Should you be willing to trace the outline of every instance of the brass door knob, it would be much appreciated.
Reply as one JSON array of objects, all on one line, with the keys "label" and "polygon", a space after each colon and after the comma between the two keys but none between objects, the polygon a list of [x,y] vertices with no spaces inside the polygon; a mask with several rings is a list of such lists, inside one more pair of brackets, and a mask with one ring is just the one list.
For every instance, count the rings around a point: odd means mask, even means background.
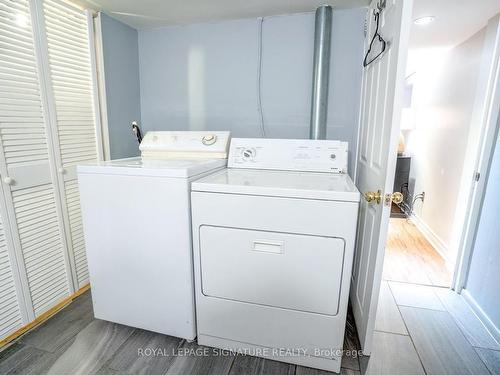
[{"label": "brass door knob", "polygon": [[378,204],[380,204],[381,200],[381,196],[382,194],[380,190],[376,191],[378,192],[366,192],[364,195],[366,201],[370,203],[375,201]]},{"label": "brass door knob", "polygon": [[404,199],[404,197],[402,193],[400,192],[395,192],[391,194],[392,202],[393,202],[398,205],[402,203]]}]

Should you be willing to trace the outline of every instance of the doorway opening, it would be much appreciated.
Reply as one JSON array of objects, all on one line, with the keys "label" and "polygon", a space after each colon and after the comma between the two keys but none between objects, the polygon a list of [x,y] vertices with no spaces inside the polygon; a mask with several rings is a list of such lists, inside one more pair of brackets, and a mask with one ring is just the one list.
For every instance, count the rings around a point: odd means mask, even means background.
[{"label": "doorway opening", "polygon": [[463,229],[459,218],[461,186],[468,171],[468,147],[473,134],[474,113],[487,27],[475,31],[450,45],[444,45],[440,42],[422,37],[426,27],[415,23],[411,28],[410,45],[407,64],[397,159],[393,191],[403,194],[402,202],[392,205],[391,216],[384,263],[383,279],[387,281],[447,288],[452,287],[454,269],[457,261],[456,238]]},{"label": "doorway opening", "polygon": [[[498,43],[500,32],[500,8],[485,16],[484,21],[466,35],[461,23],[460,36],[445,45],[440,45],[439,38],[444,35],[453,36],[452,32],[442,33],[437,31],[453,25],[454,7],[449,7],[448,12],[437,14],[434,32],[424,33],[418,18],[439,10],[424,2],[415,2],[413,16],[415,23],[412,28],[400,124],[400,136],[393,188],[392,200],[398,203],[392,205],[373,332],[374,345],[369,362],[377,364],[377,357],[394,358],[393,354],[377,348],[390,340],[397,342],[398,354],[406,346],[406,358],[413,358],[413,373],[458,373],[467,367],[471,373],[499,373],[500,369],[491,367],[483,355],[496,355],[500,349],[498,330],[470,292],[469,285],[472,273],[467,273],[468,264],[479,262],[481,268],[492,260],[481,259],[473,248],[475,225],[479,228],[478,215],[485,206],[479,207],[488,161],[492,156],[498,109],[500,104]],[[489,283],[481,275],[475,285],[479,286],[481,295]],[[494,298],[489,292],[482,305],[489,305]],[[438,346],[439,354],[429,356]],[[471,355],[458,354],[462,349]],[[484,253],[490,254],[488,247]]]},{"label": "doorway opening", "polygon": [[[500,32],[500,13],[479,28],[448,46],[433,45],[431,39],[417,37],[421,31],[419,24],[412,27],[401,113],[399,142],[393,190],[400,193],[400,199],[393,200],[384,257],[382,278],[374,331],[385,334],[410,335],[414,341],[416,335],[432,337],[432,321],[449,313],[466,336],[476,329],[485,344],[479,345],[477,340],[462,340],[464,347],[473,348],[477,346],[495,350],[500,348],[496,327],[488,324],[489,320],[467,291],[460,296],[462,289],[468,285],[467,268],[473,258],[472,245],[480,208],[471,208],[480,204],[488,162],[492,157],[499,101],[498,81],[499,77],[497,48]],[[412,326],[413,317],[427,315],[428,329]],[[455,326],[451,325],[438,334],[451,337]],[[422,343],[415,343],[415,350],[424,350]]]},{"label": "doorway opening", "polygon": [[[421,25],[419,17],[434,19],[436,26],[421,34],[412,29],[407,72],[403,65],[385,77],[386,68],[364,70],[362,110],[360,118],[360,151],[357,157],[356,182],[365,199],[360,206],[356,254],[351,290],[351,302],[363,352],[375,364],[374,358],[383,356],[377,348],[386,346],[389,339],[399,343],[392,346],[400,348],[404,345],[413,355],[417,368],[422,357],[415,353],[434,352],[428,345],[440,337],[447,337],[441,346],[452,348],[446,361],[436,357],[436,362],[458,365],[457,370],[468,367],[469,359],[458,361],[455,349],[462,346],[473,355],[475,342],[466,342],[456,326],[463,324],[465,330],[483,327],[481,335],[488,342],[495,341],[474,301],[468,297],[466,287],[463,297],[459,293],[467,284],[467,270],[474,259],[474,238],[482,203],[481,199],[492,142],[492,132],[496,126],[496,113],[500,105],[498,36],[500,32],[500,9],[484,10],[481,21],[473,27],[455,21],[461,18],[458,7],[435,8],[432,2],[415,2],[413,11],[403,8],[402,36],[406,37],[411,29]],[[394,102],[386,105],[387,96],[385,90],[395,75],[397,80]],[[396,168],[396,154],[390,155],[391,149],[395,152],[400,137],[399,157],[407,167]],[[389,214],[391,201],[397,201],[391,224],[389,229]],[[406,54],[397,60],[400,65],[406,62]],[[447,320],[446,324],[435,324],[441,319]],[[476,6],[467,13],[478,13]],[[401,84],[406,79],[406,91]],[[380,108],[388,112],[379,115]],[[395,358],[393,353],[383,358]],[[380,158],[380,147],[385,154]],[[435,13],[435,17],[424,16]]]}]

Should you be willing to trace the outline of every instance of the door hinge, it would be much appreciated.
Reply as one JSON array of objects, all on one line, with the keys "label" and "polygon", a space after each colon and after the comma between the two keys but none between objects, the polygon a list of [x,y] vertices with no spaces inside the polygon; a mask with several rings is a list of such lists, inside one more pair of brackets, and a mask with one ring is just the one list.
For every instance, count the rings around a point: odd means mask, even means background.
[{"label": "door hinge", "polygon": [[476,182],[480,180],[481,175],[480,172],[475,172],[474,177],[474,181],[476,181]]}]

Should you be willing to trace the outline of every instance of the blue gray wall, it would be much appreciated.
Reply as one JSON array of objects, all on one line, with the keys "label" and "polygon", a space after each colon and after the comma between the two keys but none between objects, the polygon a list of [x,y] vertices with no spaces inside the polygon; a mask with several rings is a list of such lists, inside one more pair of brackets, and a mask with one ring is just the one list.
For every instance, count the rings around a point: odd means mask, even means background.
[{"label": "blue gray wall", "polygon": [[[139,31],[139,47],[142,125],[145,130],[231,130],[234,137],[261,137],[258,101],[258,18],[193,25],[170,27]],[[299,14],[264,18],[263,26],[261,94],[266,136],[274,138],[307,138],[309,133],[314,25],[314,13]],[[362,70],[363,30],[366,9],[344,9],[333,11],[332,46],[328,122],[328,138],[349,141],[351,150],[355,150],[356,144]]]},{"label": "blue gray wall", "polygon": [[500,335],[500,199],[499,195],[500,189],[500,137],[497,135],[496,147],[491,165],[477,233],[473,252],[471,265],[468,276],[466,288],[468,292],[496,327]]},{"label": "blue gray wall", "polygon": [[109,137],[110,143],[110,154],[112,159],[134,156],[139,154],[138,144],[131,130],[131,122],[135,120],[141,121],[140,98],[138,43],[138,31],[112,18],[105,14],[101,13],[101,23],[105,80]]}]

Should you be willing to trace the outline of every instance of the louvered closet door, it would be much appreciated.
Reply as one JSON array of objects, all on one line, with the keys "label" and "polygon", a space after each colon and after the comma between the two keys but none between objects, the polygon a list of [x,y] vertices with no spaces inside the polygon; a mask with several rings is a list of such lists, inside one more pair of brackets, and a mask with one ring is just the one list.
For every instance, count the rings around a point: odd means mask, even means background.
[{"label": "louvered closet door", "polygon": [[55,186],[52,182],[56,175],[50,166],[51,156],[49,149],[49,141],[42,102],[30,11],[28,2],[24,0],[0,0],[1,7],[0,38],[0,171],[9,213],[14,244],[17,253],[21,258],[20,266],[25,272],[33,310],[30,315],[38,316],[69,295],[72,291],[72,283],[64,240],[61,207],[57,205],[58,198]]},{"label": "louvered closet door", "polygon": [[58,154],[58,164],[63,186],[62,198],[67,208],[66,222],[68,230],[68,244],[73,254],[78,286],[80,287],[88,283],[88,272],[79,199],[78,187],[76,177],[76,165],[84,163],[97,161],[99,157],[96,130],[91,62],[86,14],[81,10],[73,7],[62,1],[54,0],[44,0],[43,4],[53,96],[55,100],[56,118],[55,141]]},{"label": "louvered closet door", "polygon": [[23,319],[21,311],[22,300],[20,288],[16,288],[15,278],[15,269],[12,257],[13,251],[8,248],[6,235],[4,226],[4,222],[0,216],[0,340],[6,337],[23,326],[25,322]]}]

